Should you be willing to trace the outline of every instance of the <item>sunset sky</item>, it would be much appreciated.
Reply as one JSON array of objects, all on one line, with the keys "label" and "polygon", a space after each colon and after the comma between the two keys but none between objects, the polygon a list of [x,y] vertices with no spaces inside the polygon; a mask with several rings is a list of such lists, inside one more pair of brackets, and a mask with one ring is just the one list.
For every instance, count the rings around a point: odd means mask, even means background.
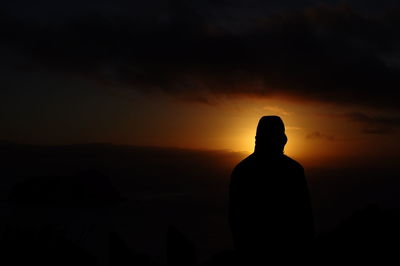
[{"label": "sunset sky", "polygon": [[279,115],[284,120],[289,141],[285,150],[287,154],[307,164],[329,163],[394,165],[399,161],[400,116],[399,93],[400,79],[400,35],[398,31],[400,20],[400,3],[391,0],[347,1],[261,1],[213,0],[203,1],[163,0],[141,1],[34,1],[3,1],[1,9],[0,116],[0,140],[36,144],[65,144],[103,142],[130,145],[253,152],[255,129],[259,118],[264,115]]}]

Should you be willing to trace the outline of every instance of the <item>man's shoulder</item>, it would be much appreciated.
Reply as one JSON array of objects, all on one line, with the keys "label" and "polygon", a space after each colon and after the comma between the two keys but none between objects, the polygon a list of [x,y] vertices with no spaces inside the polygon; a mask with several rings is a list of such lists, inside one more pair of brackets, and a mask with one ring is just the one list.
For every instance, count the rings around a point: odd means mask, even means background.
[{"label": "man's shoulder", "polygon": [[303,166],[298,162],[292,158],[286,155],[283,155],[283,158],[284,162],[292,167],[302,171],[304,170]]},{"label": "man's shoulder", "polygon": [[304,171],[304,169],[302,165],[298,162],[292,158],[286,155],[282,155],[281,157],[276,157],[272,160],[260,160],[258,157],[257,159],[254,153],[253,153],[241,161],[234,167],[233,172],[233,173],[246,172],[250,169],[254,169],[253,168],[258,166],[261,162],[264,167],[270,167],[271,165],[272,164],[279,165],[288,169],[291,169],[297,171]]},{"label": "man's shoulder", "polygon": [[251,166],[253,164],[255,159],[254,154],[251,154],[241,161],[236,165],[233,171],[235,172],[236,171],[240,171],[238,170],[244,169]]}]

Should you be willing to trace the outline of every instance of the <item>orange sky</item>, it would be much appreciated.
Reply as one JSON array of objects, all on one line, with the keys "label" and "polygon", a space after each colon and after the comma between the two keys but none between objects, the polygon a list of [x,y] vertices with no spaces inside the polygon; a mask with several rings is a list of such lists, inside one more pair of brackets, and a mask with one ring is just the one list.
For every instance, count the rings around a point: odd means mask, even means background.
[{"label": "orange sky", "polygon": [[350,158],[367,157],[396,157],[399,146],[397,140],[399,134],[362,134],[362,125],[346,119],[343,114],[357,110],[373,114],[375,110],[362,109],[351,106],[339,106],[314,102],[306,102],[287,100],[281,97],[273,99],[244,97],[238,98],[218,98],[213,105],[181,101],[169,97],[136,95],[135,101],[140,101],[141,97],[153,97],[143,109],[139,116],[135,113],[130,117],[131,121],[126,124],[122,134],[122,138],[117,138],[118,142],[138,145],[167,146],[200,149],[223,149],[248,153],[253,152],[255,131],[259,118],[264,115],[280,115],[286,124],[286,132],[289,140],[285,150],[286,154],[306,163],[315,165],[320,161],[338,160],[345,161]]},{"label": "orange sky", "polygon": [[[400,144],[398,140],[400,136],[396,131],[383,134],[366,134],[362,132],[364,125],[350,120],[343,114],[354,112],[361,112],[371,115],[380,114],[384,112],[363,107],[328,104],[317,102],[306,102],[282,97],[278,98],[230,97],[221,96],[213,99],[212,104],[207,104],[178,99],[176,97],[160,93],[146,94],[120,89],[88,89],[76,88],[81,95],[78,99],[75,91],[71,90],[49,96],[49,99],[38,104],[31,104],[27,99],[22,109],[17,105],[10,106],[4,122],[8,125],[0,134],[0,139],[15,141],[21,143],[60,144],[103,142],[145,146],[175,147],[193,149],[222,150],[238,151],[248,153],[253,152],[255,131],[259,118],[264,115],[280,115],[286,124],[286,132],[289,140],[285,149],[286,154],[310,165],[326,164],[340,161],[344,164],[366,164],[364,158],[369,161],[378,159],[382,163],[397,164],[399,156]],[[73,105],[65,104],[73,101]]]}]

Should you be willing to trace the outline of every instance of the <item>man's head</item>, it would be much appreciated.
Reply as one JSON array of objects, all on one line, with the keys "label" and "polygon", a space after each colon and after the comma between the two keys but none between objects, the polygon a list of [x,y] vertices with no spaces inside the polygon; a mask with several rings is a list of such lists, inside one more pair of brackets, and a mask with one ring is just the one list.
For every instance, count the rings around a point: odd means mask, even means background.
[{"label": "man's head", "polygon": [[256,147],[255,151],[258,153],[273,154],[279,154],[283,153],[284,146],[287,142],[287,138],[285,134],[285,127],[283,122],[280,117],[276,116],[263,116],[259,121],[257,128],[256,135]]}]

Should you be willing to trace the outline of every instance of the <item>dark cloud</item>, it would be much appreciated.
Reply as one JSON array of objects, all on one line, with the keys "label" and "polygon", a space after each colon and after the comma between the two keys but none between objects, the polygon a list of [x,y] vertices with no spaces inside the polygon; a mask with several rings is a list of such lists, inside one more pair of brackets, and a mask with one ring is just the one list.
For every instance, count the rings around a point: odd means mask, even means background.
[{"label": "dark cloud", "polygon": [[331,6],[325,5],[263,18],[257,15],[252,18],[251,11],[239,25],[228,16],[212,17],[208,7],[171,0],[162,12],[147,19],[143,16],[91,15],[79,16],[65,20],[31,23],[5,16],[0,20],[3,36],[2,45],[10,47],[48,69],[81,76],[96,81],[106,86],[128,87],[137,90],[162,90],[182,98],[200,99],[204,102],[211,102],[207,99],[219,95],[252,95],[266,97],[271,94],[286,95],[302,99],[388,108],[398,108],[400,77],[399,72],[400,60],[396,59],[399,52],[399,42],[398,25],[400,21],[399,10],[393,10],[372,16],[357,12],[348,5]]},{"label": "dark cloud", "polygon": [[325,134],[318,131],[315,131],[311,133],[306,136],[307,139],[319,139],[331,141],[335,141],[337,139],[334,136]]},{"label": "dark cloud", "polygon": [[377,116],[373,116],[358,112],[352,112],[354,113],[349,113],[345,115],[349,120],[355,122],[359,123],[362,127],[362,132],[366,134],[390,134],[396,132],[400,126],[400,117],[395,117]]}]

